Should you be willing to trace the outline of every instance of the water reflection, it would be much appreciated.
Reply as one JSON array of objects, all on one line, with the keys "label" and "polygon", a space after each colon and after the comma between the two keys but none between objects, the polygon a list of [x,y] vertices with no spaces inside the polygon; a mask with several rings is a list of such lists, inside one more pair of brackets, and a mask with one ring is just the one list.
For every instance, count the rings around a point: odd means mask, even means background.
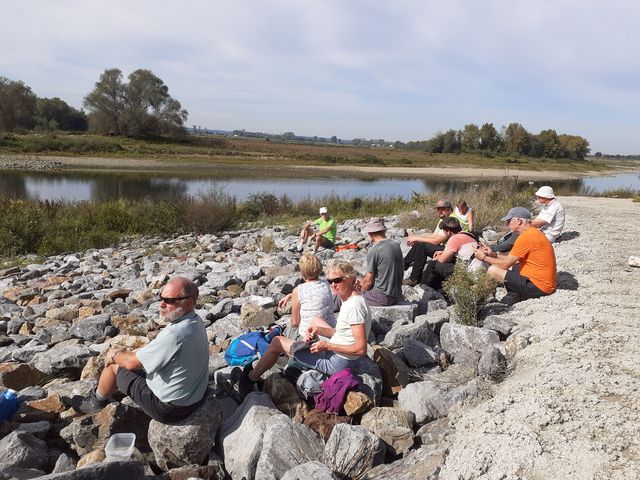
[{"label": "water reflection", "polygon": [[[95,200],[132,199],[169,200],[186,194],[194,196],[214,188],[221,188],[241,201],[258,192],[269,192],[277,195],[286,194],[294,201],[307,197],[316,198],[332,194],[347,197],[379,196],[383,197],[398,196],[408,198],[415,192],[421,194],[437,191],[453,196],[457,192],[470,186],[516,180],[458,179],[435,177],[408,178],[404,177],[348,177],[332,174],[321,176],[288,176],[281,174],[273,175],[260,171],[222,169],[214,174],[204,176],[130,172],[63,172],[59,173],[0,171],[0,195],[11,198],[35,200]],[[536,182],[537,185],[550,184],[559,195],[577,195],[619,188],[631,188],[640,189],[640,174],[634,173],[604,177],[544,182]],[[525,187],[530,182],[519,182]]]}]

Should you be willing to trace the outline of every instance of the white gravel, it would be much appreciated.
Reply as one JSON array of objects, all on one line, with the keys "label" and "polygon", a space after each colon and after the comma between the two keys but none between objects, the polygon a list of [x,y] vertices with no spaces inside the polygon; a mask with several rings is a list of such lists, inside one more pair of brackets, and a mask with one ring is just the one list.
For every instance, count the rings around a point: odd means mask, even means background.
[{"label": "white gravel", "polygon": [[575,232],[576,238],[556,244],[560,289],[553,296],[517,304],[509,315],[520,323],[516,335],[530,340],[531,344],[516,354],[511,375],[497,387],[492,398],[478,405],[461,407],[450,418],[456,429],[445,465],[439,477],[445,479],[541,479],[640,478],[640,331],[638,323],[640,308],[640,269],[627,266],[629,256],[640,254],[640,204],[624,199],[562,197],[561,201],[567,212],[566,232]]}]

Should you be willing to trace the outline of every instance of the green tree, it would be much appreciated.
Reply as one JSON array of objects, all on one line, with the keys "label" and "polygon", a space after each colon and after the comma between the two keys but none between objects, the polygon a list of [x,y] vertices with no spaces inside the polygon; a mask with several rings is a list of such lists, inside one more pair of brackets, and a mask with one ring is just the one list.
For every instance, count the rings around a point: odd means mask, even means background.
[{"label": "green tree", "polygon": [[481,126],[479,131],[480,141],[480,149],[484,151],[495,151],[499,149],[501,143],[499,134],[498,132],[492,123],[486,123]]},{"label": "green tree", "polygon": [[89,110],[89,124],[91,129],[103,133],[110,133],[122,135],[137,135],[176,134],[184,132],[184,126],[188,115],[179,102],[171,97],[168,88],[163,81],[149,70],[139,69],[128,75],[128,83],[123,82],[122,72],[118,69],[108,69],[102,74],[93,91],[85,97],[84,104]]},{"label": "green tree", "polygon": [[558,136],[559,144],[565,155],[569,158],[581,161],[585,159],[585,157],[590,153],[589,143],[585,138],[578,136],[562,134]]},{"label": "green tree", "polygon": [[562,158],[565,156],[562,148],[559,141],[558,136],[555,130],[551,129],[543,130],[538,134],[538,139],[541,145],[542,151],[542,156],[549,158]]},{"label": "green tree", "polygon": [[64,101],[59,98],[55,97],[53,98],[38,98],[37,101],[36,123],[38,128],[45,130],[54,130],[58,129],[66,131],[87,131],[87,119],[85,113],[70,106]]},{"label": "green tree", "polygon": [[35,121],[36,102],[37,98],[29,86],[20,81],[13,81],[0,76],[0,131],[14,131],[27,130],[33,128]]},{"label": "green tree", "polygon": [[461,134],[460,146],[463,152],[474,152],[479,150],[481,143],[481,139],[480,130],[477,125],[473,124],[466,124]]},{"label": "green tree", "polygon": [[507,126],[504,133],[504,145],[508,154],[523,155],[528,155],[530,146],[530,135],[527,131],[521,124],[514,122]]}]

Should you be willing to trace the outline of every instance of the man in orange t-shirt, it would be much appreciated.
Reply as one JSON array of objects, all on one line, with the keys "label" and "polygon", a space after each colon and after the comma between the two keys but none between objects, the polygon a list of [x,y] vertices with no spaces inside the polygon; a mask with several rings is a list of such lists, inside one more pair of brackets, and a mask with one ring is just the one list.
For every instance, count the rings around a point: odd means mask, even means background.
[{"label": "man in orange t-shirt", "polygon": [[525,207],[513,207],[502,220],[506,222],[511,231],[518,232],[519,236],[508,254],[499,254],[484,245],[475,251],[475,257],[489,264],[488,274],[497,281],[504,282],[507,291],[517,294],[522,299],[537,298],[554,293],[557,286],[557,276],[555,252],[550,242],[543,233],[531,225],[531,213]]}]

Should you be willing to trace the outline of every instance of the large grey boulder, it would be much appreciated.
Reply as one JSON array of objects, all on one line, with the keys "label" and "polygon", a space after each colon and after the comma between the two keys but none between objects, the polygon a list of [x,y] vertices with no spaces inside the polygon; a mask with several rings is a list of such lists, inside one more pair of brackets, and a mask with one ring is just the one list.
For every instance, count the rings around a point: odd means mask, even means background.
[{"label": "large grey boulder", "polygon": [[263,438],[262,450],[257,465],[255,476],[256,480],[274,480],[279,479],[289,470],[303,463],[311,461],[318,461],[322,459],[324,445],[320,436],[308,427],[292,420],[287,415],[281,414],[270,417],[267,422]]},{"label": "large grey boulder", "polygon": [[[11,359],[17,361],[25,363],[32,361],[35,356],[39,353],[46,352],[49,347],[40,343],[34,340],[21,347],[11,351]],[[3,359],[4,362],[9,359]]]},{"label": "large grey boulder", "polygon": [[12,465],[0,464],[0,480],[29,480],[35,478],[42,478],[45,474],[45,472],[41,470],[32,468],[26,468],[14,466]]},{"label": "large grey boulder", "polygon": [[318,461],[312,461],[310,462],[304,463],[288,471],[281,478],[281,480],[307,480],[311,479],[316,480],[338,480],[338,477],[334,475],[330,468]]},{"label": "large grey boulder", "polygon": [[375,405],[379,405],[383,391],[383,381],[379,366],[368,356],[364,356],[358,360],[356,367],[352,368],[352,372],[357,378],[359,383],[357,391],[364,393],[372,399]]},{"label": "large grey boulder", "polygon": [[501,316],[492,315],[485,318],[483,322],[483,328],[497,331],[499,333],[504,337],[506,337],[510,335],[513,329],[517,324],[517,323]]},{"label": "large grey boulder", "polygon": [[112,317],[108,314],[101,314],[82,319],[75,323],[69,330],[70,336],[88,341],[93,342],[105,336],[105,330],[107,326],[111,325],[110,318]]},{"label": "large grey boulder", "polygon": [[60,430],[60,437],[81,456],[92,451],[94,446],[98,439],[99,433],[99,426],[94,424],[89,416],[86,416],[74,419],[71,423]]},{"label": "large grey boulder", "polygon": [[206,329],[209,338],[214,338],[216,343],[218,344],[228,338],[234,338],[242,333],[243,330],[240,325],[240,314],[232,313],[219,320],[216,321]]},{"label": "large grey boulder", "polygon": [[214,305],[208,309],[210,313],[206,316],[211,320],[215,320],[223,318],[232,312],[233,306],[233,299],[229,298],[224,298],[219,301]]},{"label": "large grey boulder", "polygon": [[335,426],[325,446],[324,453],[324,463],[332,469],[336,475],[342,478],[361,478],[365,472],[384,461],[386,450],[384,442],[376,435],[372,433],[364,427],[340,423]]},{"label": "large grey boulder", "polygon": [[116,479],[137,480],[142,480],[146,479],[143,464],[133,461],[118,461],[116,462],[109,462],[93,463],[74,471],[67,472],[53,473],[39,478],[39,480],[112,480]]},{"label": "large grey boulder", "polygon": [[416,433],[416,436],[420,438],[422,446],[430,446],[434,448],[441,446],[447,436],[454,432],[453,428],[450,426],[448,418],[445,417],[423,425]]},{"label": "large grey boulder", "polygon": [[370,471],[362,478],[366,480],[412,480],[419,479],[424,480],[437,479],[441,469],[445,462],[448,453],[446,449],[432,449],[424,447],[413,451],[404,457],[390,464],[378,466]]},{"label": "large grey boulder", "polygon": [[30,433],[13,431],[9,434],[0,440],[0,463],[23,468],[44,470],[47,466],[49,461],[47,444]]},{"label": "large grey boulder", "polygon": [[415,318],[415,322],[407,324],[395,324],[386,335],[382,344],[391,348],[401,348],[408,339],[417,340],[429,346],[434,347],[440,344],[428,319],[430,315],[422,315]]},{"label": "large grey boulder", "polygon": [[372,325],[372,331],[379,335],[380,334],[385,335],[396,323],[403,324],[413,323],[416,314],[417,304],[410,304],[379,307],[371,307]]},{"label": "large grey boulder", "polygon": [[53,375],[78,374],[82,369],[90,358],[96,355],[88,346],[76,343],[78,340],[70,340],[55,345],[47,351],[36,354],[33,360],[34,366],[44,373]]},{"label": "large grey boulder", "polygon": [[467,362],[476,365],[482,353],[487,347],[500,341],[498,333],[494,331],[476,327],[447,323],[441,329],[440,339],[442,347],[453,356],[455,363],[463,363]]},{"label": "large grey boulder", "polygon": [[167,424],[152,420],[149,425],[148,436],[148,442],[154,454],[157,464],[164,470],[194,464],[201,464],[206,458],[215,443],[216,434],[221,420],[221,412],[214,395],[209,393],[204,403],[188,417],[183,420],[173,424]]},{"label": "large grey boulder", "polygon": [[222,451],[225,463],[225,468],[232,478],[244,478],[251,480],[255,478],[256,467],[262,450],[263,438],[268,420],[275,415],[281,415],[267,394],[254,392],[248,395],[238,409],[226,420],[222,424],[218,433],[217,448]]},{"label": "large grey boulder", "polygon": [[376,407],[364,414],[361,420],[361,425],[380,437],[386,444],[388,449],[393,455],[404,454],[412,448],[414,443],[413,425],[415,417],[413,413],[396,408],[386,407]]},{"label": "large grey boulder", "polygon": [[463,365],[451,365],[445,372],[429,373],[423,376],[426,380],[408,385],[398,394],[398,405],[401,409],[413,412],[416,417],[416,422],[420,425],[446,416],[450,408],[456,403],[476,394],[478,390],[475,368],[471,368]]},{"label": "large grey boulder", "polygon": [[478,375],[482,377],[489,378],[496,381],[501,379],[507,374],[507,361],[504,347],[500,345],[490,345],[483,351],[477,366]]},{"label": "large grey boulder", "polygon": [[431,347],[416,339],[407,339],[404,344],[400,352],[401,358],[403,358],[408,365],[415,367],[436,366],[439,362],[439,347],[438,349]]}]

